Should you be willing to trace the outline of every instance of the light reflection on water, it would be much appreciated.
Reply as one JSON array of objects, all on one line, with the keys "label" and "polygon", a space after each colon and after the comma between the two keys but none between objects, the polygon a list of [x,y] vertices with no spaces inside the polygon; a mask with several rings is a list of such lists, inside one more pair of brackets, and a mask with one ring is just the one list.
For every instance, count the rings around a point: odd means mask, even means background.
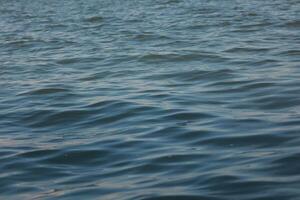
[{"label": "light reflection on water", "polygon": [[198,199],[297,199],[299,195],[299,111],[300,100],[299,79],[299,21],[300,6],[298,1],[242,1],[238,0],[222,1],[167,0],[159,1],[95,1],[43,1],[37,0],[29,3],[24,1],[3,1],[0,10],[0,131],[0,197],[6,199]]}]

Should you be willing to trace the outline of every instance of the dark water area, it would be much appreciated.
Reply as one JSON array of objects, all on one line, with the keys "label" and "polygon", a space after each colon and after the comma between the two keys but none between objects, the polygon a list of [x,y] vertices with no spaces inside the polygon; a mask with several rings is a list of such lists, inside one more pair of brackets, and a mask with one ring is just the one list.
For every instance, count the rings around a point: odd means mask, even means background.
[{"label": "dark water area", "polygon": [[66,1],[50,0],[0,0],[0,199],[45,199],[166,200],[172,199],[235,200],[300,200],[300,2],[296,0],[146,0],[70,0]]}]

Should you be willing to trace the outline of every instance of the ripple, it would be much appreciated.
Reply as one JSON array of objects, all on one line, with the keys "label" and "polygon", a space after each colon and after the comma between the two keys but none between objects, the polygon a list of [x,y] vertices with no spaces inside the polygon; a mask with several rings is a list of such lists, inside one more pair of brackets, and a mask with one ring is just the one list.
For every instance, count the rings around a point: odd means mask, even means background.
[{"label": "ripple", "polygon": [[70,92],[70,90],[62,88],[40,88],[42,89],[37,89],[22,93],[19,95],[45,95],[50,94],[65,93]]},{"label": "ripple", "polygon": [[191,195],[171,195],[167,196],[157,197],[143,198],[143,200],[168,200],[175,199],[182,200],[189,199],[193,200],[195,199],[199,200],[203,199],[212,200],[219,200],[220,198],[213,197],[209,196]]},{"label": "ripple", "polygon": [[155,33],[148,32],[150,33],[145,32],[147,33],[141,33],[137,34],[132,38],[135,40],[144,42],[142,41],[148,41],[163,40],[168,40],[173,39],[169,37],[164,35],[160,35]]},{"label": "ripple", "polygon": [[235,72],[229,69],[221,69],[219,70],[213,70],[209,71],[201,70],[183,71],[179,73],[177,72],[164,73],[156,74],[151,75],[145,78],[147,78],[156,80],[167,79],[174,79],[180,81],[189,82],[187,81],[206,80],[212,79],[213,81],[216,77],[221,78],[230,78],[234,76],[233,73]]},{"label": "ripple", "polygon": [[223,62],[227,60],[226,58],[219,55],[214,55],[206,53],[198,54],[187,54],[185,55],[172,53],[166,54],[149,53],[140,57],[139,60],[142,62],[150,63],[161,62],[185,62],[202,60],[205,61],[219,61],[219,62],[223,61]]},{"label": "ripple", "polygon": [[273,50],[270,48],[255,48],[251,47],[253,48],[249,47],[233,47],[235,48],[231,48],[225,51],[225,52],[232,53],[257,53],[261,52],[264,53],[268,53],[266,52]]},{"label": "ripple", "polygon": [[195,113],[191,112],[176,112],[178,113],[171,114],[165,117],[166,120],[196,120],[208,118],[211,118],[215,116],[213,115],[204,113],[194,112]]},{"label": "ripple", "polygon": [[214,137],[202,140],[198,142],[197,141],[197,145],[202,144],[210,144],[218,146],[233,146],[231,147],[238,146],[245,146],[249,145],[261,147],[266,147],[275,145],[281,145],[288,142],[290,138],[286,138],[283,136],[278,136],[274,135],[270,136],[266,134],[264,135],[250,135],[242,136]]},{"label": "ripple", "polygon": [[285,24],[286,27],[291,28],[296,28],[294,29],[299,28],[300,28],[300,20],[293,20],[295,21],[290,21],[286,23]]},{"label": "ripple", "polygon": [[300,109],[299,33],[299,4],[296,0],[282,1],[237,1],[155,0],[131,1],[88,0],[64,1],[1,1],[0,16],[0,88],[0,186],[1,199],[138,199],[214,199],[218,200],[237,199],[255,200],[264,199],[296,200],[300,197],[299,152]]},{"label": "ripple", "polygon": [[104,18],[101,16],[93,16],[85,18],[86,23],[87,22],[94,23],[99,23],[103,22]]},{"label": "ripple", "polygon": [[[275,166],[273,167],[272,168],[273,171],[276,170],[276,174],[287,175],[298,175],[298,173],[297,169],[299,168],[299,164],[297,161],[299,158],[300,154],[298,153],[294,153],[290,155],[281,156],[283,157],[277,159],[272,162]],[[284,167],[286,166],[290,166],[288,168]]]}]

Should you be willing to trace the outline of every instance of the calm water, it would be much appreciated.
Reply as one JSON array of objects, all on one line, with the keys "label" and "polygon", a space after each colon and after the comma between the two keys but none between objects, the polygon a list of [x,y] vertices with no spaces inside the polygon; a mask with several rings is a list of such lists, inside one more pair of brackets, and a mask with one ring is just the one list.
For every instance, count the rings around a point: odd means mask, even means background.
[{"label": "calm water", "polygon": [[0,7],[0,199],[71,199],[140,200],[194,199],[213,200],[300,200],[300,0],[225,0],[70,0],[66,1],[52,0],[0,0]]}]

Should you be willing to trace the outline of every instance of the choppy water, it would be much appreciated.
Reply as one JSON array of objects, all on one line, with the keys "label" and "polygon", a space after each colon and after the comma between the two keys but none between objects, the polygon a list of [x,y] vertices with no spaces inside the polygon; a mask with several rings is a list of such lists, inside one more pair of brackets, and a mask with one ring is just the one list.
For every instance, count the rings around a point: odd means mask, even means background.
[{"label": "choppy water", "polygon": [[65,1],[51,0],[0,0],[0,199],[110,199],[115,200],[144,199],[172,199],[245,200],[300,199],[300,4],[299,0],[228,0],[224,1],[214,0],[72,0]]}]

